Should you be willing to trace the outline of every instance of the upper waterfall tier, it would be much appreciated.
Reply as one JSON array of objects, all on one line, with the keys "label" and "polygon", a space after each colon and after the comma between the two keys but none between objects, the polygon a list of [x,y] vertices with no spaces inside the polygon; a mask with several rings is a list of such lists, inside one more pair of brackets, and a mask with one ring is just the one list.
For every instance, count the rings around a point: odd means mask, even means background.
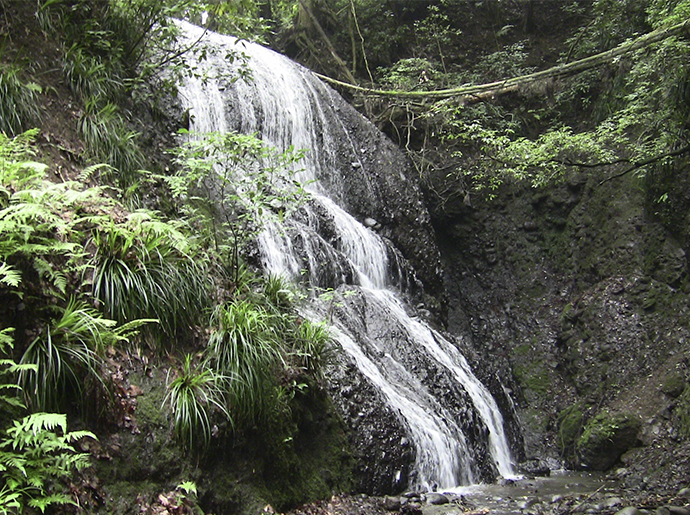
[{"label": "upper waterfall tier", "polygon": [[[280,149],[293,148],[307,150],[305,158],[297,167],[304,169],[297,178],[305,183],[315,179],[310,188],[326,197],[360,222],[376,221],[378,234],[393,242],[405,258],[413,264],[418,278],[428,293],[439,293],[443,290],[439,254],[435,243],[429,215],[421,201],[421,196],[410,164],[398,148],[336,93],[320,81],[308,70],[271,50],[230,37],[207,32],[199,45],[204,45],[204,59],[188,63],[195,69],[187,84],[198,86],[183,92],[194,128],[199,132],[233,130],[245,133],[258,133],[263,140]],[[204,30],[179,21],[188,42],[194,42],[202,36]],[[245,59],[240,56],[245,55],[250,65],[243,67]]]}]

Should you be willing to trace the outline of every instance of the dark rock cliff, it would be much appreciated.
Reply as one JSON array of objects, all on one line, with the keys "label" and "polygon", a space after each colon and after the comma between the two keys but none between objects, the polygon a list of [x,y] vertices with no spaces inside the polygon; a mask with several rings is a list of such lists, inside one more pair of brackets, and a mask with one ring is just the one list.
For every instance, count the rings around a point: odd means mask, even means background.
[{"label": "dark rock cliff", "polygon": [[[655,200],[652,187],[635,178],[625,177],[600,185],[601,176],[574,175],[563,184],[538,190],[518,185],[504,186],[497,199],[487,202],[474,198],[472,207],[460,202],[431,210],[442,254],[449,299],[449,331],[471,335],[475,348],[499,368],[500,374],[512,378],[513,394],[526,443],[527,458],[563,460],[570,466],[583,466],[585,423],[606,408],[639,417],[644,421],[639,434],[644,447],[632,454],[639,460],[653,452],[671,454],[684,430],[677,401],[663,391],[664,382],[675,376],[682,392],[688,378],[687,362],[690,355],[690,322],[686,227],[687,210],[682,208],[687,184],[682,173],[668,190],[679,211],[671,218]],[[685,479],[679,473],[674,476],[676,483]],[[628,448],[637,441],[633,434]],[[687,451],[680,459],[688,462]]]}]

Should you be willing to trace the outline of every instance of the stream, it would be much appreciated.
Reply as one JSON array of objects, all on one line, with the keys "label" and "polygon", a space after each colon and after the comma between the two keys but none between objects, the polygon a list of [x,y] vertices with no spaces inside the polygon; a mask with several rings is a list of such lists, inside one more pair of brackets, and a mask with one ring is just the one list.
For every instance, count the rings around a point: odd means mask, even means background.
[{"label": "stream", "polygon": [[505,480],[495,484],[481,484],[451,489],[448,496],[453,501],[446,505],[425,505],[423,512],[428,515],[463,513],[467,511],[485,511],[497,515],[521,515],[527,512],[540,513],[567,513],[592,511],[599,513],[607,508],[616,511],[622,506],[623,502],[617,494],[619,487],[618,482],[598,473],[587,473],[567,471],[552,471],[551,476],[528,479]]}]

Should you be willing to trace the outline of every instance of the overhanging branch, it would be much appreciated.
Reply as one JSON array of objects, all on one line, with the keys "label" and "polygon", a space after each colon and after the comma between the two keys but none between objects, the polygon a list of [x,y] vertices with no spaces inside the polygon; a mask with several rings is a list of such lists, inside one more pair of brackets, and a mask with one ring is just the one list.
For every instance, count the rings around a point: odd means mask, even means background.
[{"label": "overhanging branch", "polygon": [[599,182],[600,186],[613,179],[619,178],[645,166],[649,165],[670,157],[676,157],[686,153],[690,152],[690,145],[686,145],[686,146],[674,151],[669,152],[657,155],[642,161],[632,163],[631,166],[619,173],[611,176]]},{"label": "overhanging branch", "polygon": [[539,72],[485,84],[465,86],[449,89],[430,91],[405,91],[370,89],[334,79],[320,74],[315,75],[323,80],[362,94],[385,97],[442,99],[461,96],[465,96],[470,103],[474,97],[484,98],[498,95],[517,90],[521,86],[547,79],[560,78],[576,74],[602,65],[619,56],[627,54],[644,47],[690,30],[690,19],[673,26],[648,33],[632,41],[626,42],[613,49],[570,63],[553,67]]}]

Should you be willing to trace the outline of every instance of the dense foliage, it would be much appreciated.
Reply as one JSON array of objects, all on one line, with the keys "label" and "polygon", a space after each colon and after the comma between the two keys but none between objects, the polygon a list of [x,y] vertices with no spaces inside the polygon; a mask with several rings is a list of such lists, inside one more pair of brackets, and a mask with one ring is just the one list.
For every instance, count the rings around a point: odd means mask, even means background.
[{"label": "dense foliage", "polygon": [[[12,408],[0,418],[0,455],[3,477],[0,487],[0,505],[6,513],[74,502],[66,488],[71,476],[89,464],[88,455],[75,452],[72,444],[93,434],[86,432],[67,432],[65,415],[44,413],[53,410],[78,414],[83,419],[118,420],[117,386],[107,367],[116,353],[143,352],[172,359],[164,405],[170,415],[171,432],[188,452],[203,453],[213,437],[227,440],[260,421],[289,436],[292,398],[317,380],[318,366],[329,338],[327,330],[298,317],[289,286],[276,279],[258,276],[245,265],[245,256],[268,211],[279,221],[305,194],[285,170],[301,157],[296,152],[278,153],[251,136],[196,135],[174,150],[174,171],[156,175],[143,169],[150,164],[130,113],[137,105],[153,106],[157,98],[147,86],[153,61],[175,67],[185,52],[173,42],[174,28],[166,17],[192,4],[137,1],[79,1],[40,2],[37,15],[44,31],[59,39],[63,53],[62,71],[76,103],[81,106],[75,129],[84,143],[80,173],[56,182],[60,168],[36,160],[38,130],[22,131],[38,121],[41,90],[19,66],[2,63],[3,111],[0,139],[0,280],[2,347],[1,401]],[[139,187],[159,187],[154,203],[168,213],[143,206]],[[238,314],[261,323],[235,326]],[[236,181],[244,181],[253,188],[238,188]]]},{"label": "dense foliage", "polygon": [[[423,93],[530,74],[545,65],[536,55],[556,39],[544,26],[554,20],[568,20],[570,38],[542,61],[562,65],[609,50],[624,42],[690,20],[689,0],[575,0],[550,4],[540,20],[532,2],[459,2],[448,0],[237,0],[44,0],[36,3],[36,16],[45,37],[54,41],[82,146],[75,151],[53,144],[59,152],[69,150],[81,173],[63,177],[37,142],[44,106],[56,91],[43,87],[32,63],[0,50],[0,298],[5,309],[0,319],[0,400],[7,408],[0,419],[0,505],[12,509],[70,502],[63,487],[65,478],[88,463],[72,444],[91,433],[68,433],[64,416],[45,412],[55,410],[92,416],[112,399],[112,384],[104,366],[110,352],[145,348],[154,356],[171,356],[164,405],[169,413],[172,433],[187,451],[202,453],[223,430],[222,438],[255,426],[288,428],[293,398],[316,382],[329,340],[326,327],[301,318],[294,305],[299,296],[279,278],[257,276],[246,261],[265,215],[279,222],[304,200],[304,191],[289,172],[301,155],[268,148],[255,137],[236,134],[179,134],[178,145],[166,154],[151,151],[151,137],[133,114],[145,112],[156,121],[163,98],[174,96],[176,79],[195,70],[185,67],[184,54],[206,52],[201,46],[180,47],[172,17],[186,18],[216,30],[268,43],[328,76],[381,89],[422,93],[414,99],[361,94],[342,89],[378,124],[407,149],[435,203],[490,197],[505,181],[520,181],[537,188],[586,169],[602,181],[633,174],[640,177],[655,213],[674,226],[674,214],[688,202],[670,187],[678,173],[687,170],[690,139],[690,80],[687,30],[567,78],[548,79],[494,94],[434,99]],[[575,450],[582,415],[577,406],[560,420],[562,452]],[[464,36],[471,23],[490,27],[480,43]],[[11,19],[10,0],[0,0],[0,14]],[[161,68],[171,71],[163,81],[155,73]]]}]

